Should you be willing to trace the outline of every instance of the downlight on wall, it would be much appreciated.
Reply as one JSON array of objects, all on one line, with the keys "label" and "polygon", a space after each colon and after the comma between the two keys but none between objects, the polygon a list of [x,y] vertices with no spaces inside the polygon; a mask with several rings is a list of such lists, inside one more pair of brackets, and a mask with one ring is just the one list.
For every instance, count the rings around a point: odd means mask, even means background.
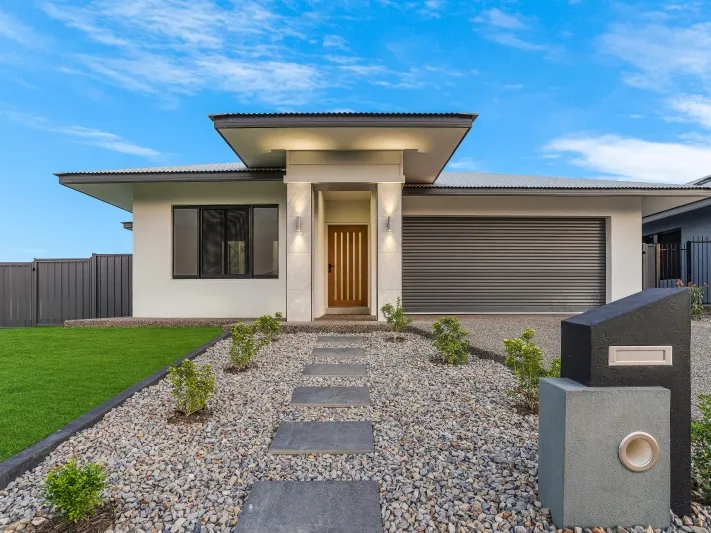
[{"label": "downlight on wall", "polygon": [[302,218],[300,215],[296,217],[296,232],[302,232]]},{"label": "downlight on wall", "polygon": [[392,232],[391,221],[391,217],[392,216],[388,215],[386,221],[386,231],[388,232]]}]

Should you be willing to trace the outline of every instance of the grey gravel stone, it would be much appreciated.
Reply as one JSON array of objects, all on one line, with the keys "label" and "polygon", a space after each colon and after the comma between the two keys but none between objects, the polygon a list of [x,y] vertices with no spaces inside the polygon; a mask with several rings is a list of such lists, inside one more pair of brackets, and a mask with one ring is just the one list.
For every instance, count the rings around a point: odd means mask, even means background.
[{"label": "grey gravel stone", "polygon": [[[227,533],[233,530],[255,480],[321,481],[326,480],[377,480],[384,531],[441,533],[453,525],[457,533],[502,530],[518,533],[515,527],[524,527],[528,533],[556,530],[548,512],[537,499],[537,416],[518,414],[505,394],[514,384],[511,373],[495,361],[474,359],[459,368],[431,363],[436,352],[429,339],[407,333],[403,343],[387,342],[388,333],[361,331],[365,356],[357,362],[368,364],[368,376],[351,377],[302,376],[305,364],[322,362],[312,355],[316,333],[281,334],[277,342],[263,348],[249,371],[234,375],[223,371],[229,360],[229,341],[221,342],[196,359],[196,364],[212,364],[217,376],[217,391],[210,405],[213,414],[201,424],[171,425],[165,421],[174,408],[167,381],[139,392],[96,425],[63,442],[44,462],[0,491],[0,533],[15,530],[20,519],[29,525],[33,516],[51,517],[51,510],[42,503],[41,492],[48,469],[76,455],[80,463],[92,460],[106,465],[110,487],[105,495],[116,500],[120,517],[114,533],[168,531],[183,517],[183,533],[195,531],[199,522],[201,533]],[[280,421],[341,421],[373,420],[374,453],[363,455],[270,455],[267,450]],[[302,386],[368,386],[372,405],[343,409],[315,409],[288,405],[293,389]],[[501,332],[502,317],[477,322],[476,338],[489,337],[494,345],[504,336],[515,336],[527,323],[539,330],[543,315],[532,318],[513,317],[514,325]],[[711,522],[707,507],[698,506],[706,524]],[[699,330],[695,322],[692,342]]]}]

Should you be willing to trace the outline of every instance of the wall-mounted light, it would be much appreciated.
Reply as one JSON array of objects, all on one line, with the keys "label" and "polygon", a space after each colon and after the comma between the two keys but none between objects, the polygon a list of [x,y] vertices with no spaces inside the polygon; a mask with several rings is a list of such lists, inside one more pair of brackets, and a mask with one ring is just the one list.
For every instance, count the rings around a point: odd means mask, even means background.
[{"label": "wall-mounted light", "polygon": [[386,231],[390,232],[392,231],[391,224],[391,216],[387,216],[386,223]]},{"label": "wall-mounted light", "polygon": [[301,232],[302,230],[302,218],[301,216],[297,216],[296,219],[296,230],[297,232]]}]

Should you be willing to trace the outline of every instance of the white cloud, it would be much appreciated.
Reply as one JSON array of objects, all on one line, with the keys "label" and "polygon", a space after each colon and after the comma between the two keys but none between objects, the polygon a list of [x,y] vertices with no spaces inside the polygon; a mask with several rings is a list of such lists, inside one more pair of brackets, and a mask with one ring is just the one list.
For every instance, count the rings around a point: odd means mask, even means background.
[{"label": "white cloud", "polygon": [[478,24],[480,33],[486,39],[499,44],[525,51],[539,51],[550,53],[555,52],[555,47],[542,43],[536,42],[530,39],[528,35],[522,37],[522,34],[530,33],[532,29],[522,16],[509,14],[502,11],[496,8],[492,8],[483,12],[472,20],[474,23]]},{"label": "white cloud", "polygon": [[477,168],[477,164],[473,158],[466,157],[462,157],[450,162],[447,166],[447,169],[458,170],[474,170]]},{"label": "white cloud", "polygon": [[[99,81],[153,97],[175,101],[179,96],[215,91],[231,93],[244,102],[262,101],[268,104],[290,107],[323,100],[325,90],[335,86],[345,87],[358,82],[413,88],[437,83],[424,71],[398,70],[363,63],[362,59],[349,53],[346,41],[340,35],[324,34],[319,26],[328,24],[328,18],[313,16],[313,12],[285,9],[283,14],[270,11],[269,4],[253,0],[217,2],[210,0],[133,0],[129,2],[117,2],[113,0],[91,0],[81,3],[72,3],[68,0],[46,0],[43,9],[48,15],[103,46],[95,47],[96,52],[71,56],[73,64],[62,65],[66,73],[85,74]],[[293,46],[294,40],[319,47],[310,51],[304,46]],[[337,53],[323,56],[322,47]],[[318,32],[318,39],[306,37]]]},{"label": "white cloud", "polygon": [[0,38],[5,38],[26,46],[37,46],[43,44],[44,38],[32,29],[15,18],[4,12],[0,11]]},{"label": "white cloud", "polygon": [[572,163],[583,168],[628,180],[670,183],[685,183],[707,173],[711,166],[711,143],[701,144],[685,144],[677,142],[656,142],[635,138],[612,135],[600,136],[564,136],[550,142],[543,149],[549,153],[561,153],[572,157]]},{"label": "white cloud", "polygon": [[342,37],[337,35],[328,35],[323,38],[323,46],[326,48],[334,48],[343,50],[347,50],[346,40]]},{"label": "white cloud", "polygon": [[160,157],[162,154],[154,149],[143,146],[125,139],[118,135],[98,129],[75,125],[71,126],[58,125],[44,117],[21,112],[10,108],[0,108],[0,118],[34,129],[70,137],[80,143],[98,147],[108,150],[125,154],[150,158]]},{"label": "white cloud", "polygon": [[656,90],[670,90],[676,86],[687,87],[690,83],[711,90],[711,22],[684,26],[664,25],[659,23],[635,25],[631,23],[614,25],[599,38],[600,47],[603,52],[620,60],[633,70],[625,73],[624,79],[629,85]]},{"label": "white cloud", "polygon": [[516,30],[525,29],[526,27],[522,19],[522,17],[508,14],[496,8],[493,8],[483,12],[480,16],[475,19],[476,22],[483,22],[499,28],[503,28],[509,30]]},{"label": "white cloud", "polygon": [[676,111],[685,115],[687,120],[699,123],[703,127],[711,129],[711,98],[696,95],[691,96],[682,96],[670,99],[668,104],[671,109]]}]

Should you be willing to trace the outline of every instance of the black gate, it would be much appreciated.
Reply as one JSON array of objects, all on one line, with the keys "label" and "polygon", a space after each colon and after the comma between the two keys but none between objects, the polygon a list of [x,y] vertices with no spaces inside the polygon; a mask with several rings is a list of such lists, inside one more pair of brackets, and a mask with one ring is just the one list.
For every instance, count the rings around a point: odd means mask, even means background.
[{"label": "black gate", "polygon": [[[680,281],[685,285],[691,283],[700,286],[711,284],[711,269],[709,265],[711,258],[711,240],[701,239],[679,244],[675,243],[661,244],[642,244],[643,259],[643,288],[663,288],[674,287]],[[709,296],[709,290],[705,290],[704,303],[708,304],[711,300]]]}]

